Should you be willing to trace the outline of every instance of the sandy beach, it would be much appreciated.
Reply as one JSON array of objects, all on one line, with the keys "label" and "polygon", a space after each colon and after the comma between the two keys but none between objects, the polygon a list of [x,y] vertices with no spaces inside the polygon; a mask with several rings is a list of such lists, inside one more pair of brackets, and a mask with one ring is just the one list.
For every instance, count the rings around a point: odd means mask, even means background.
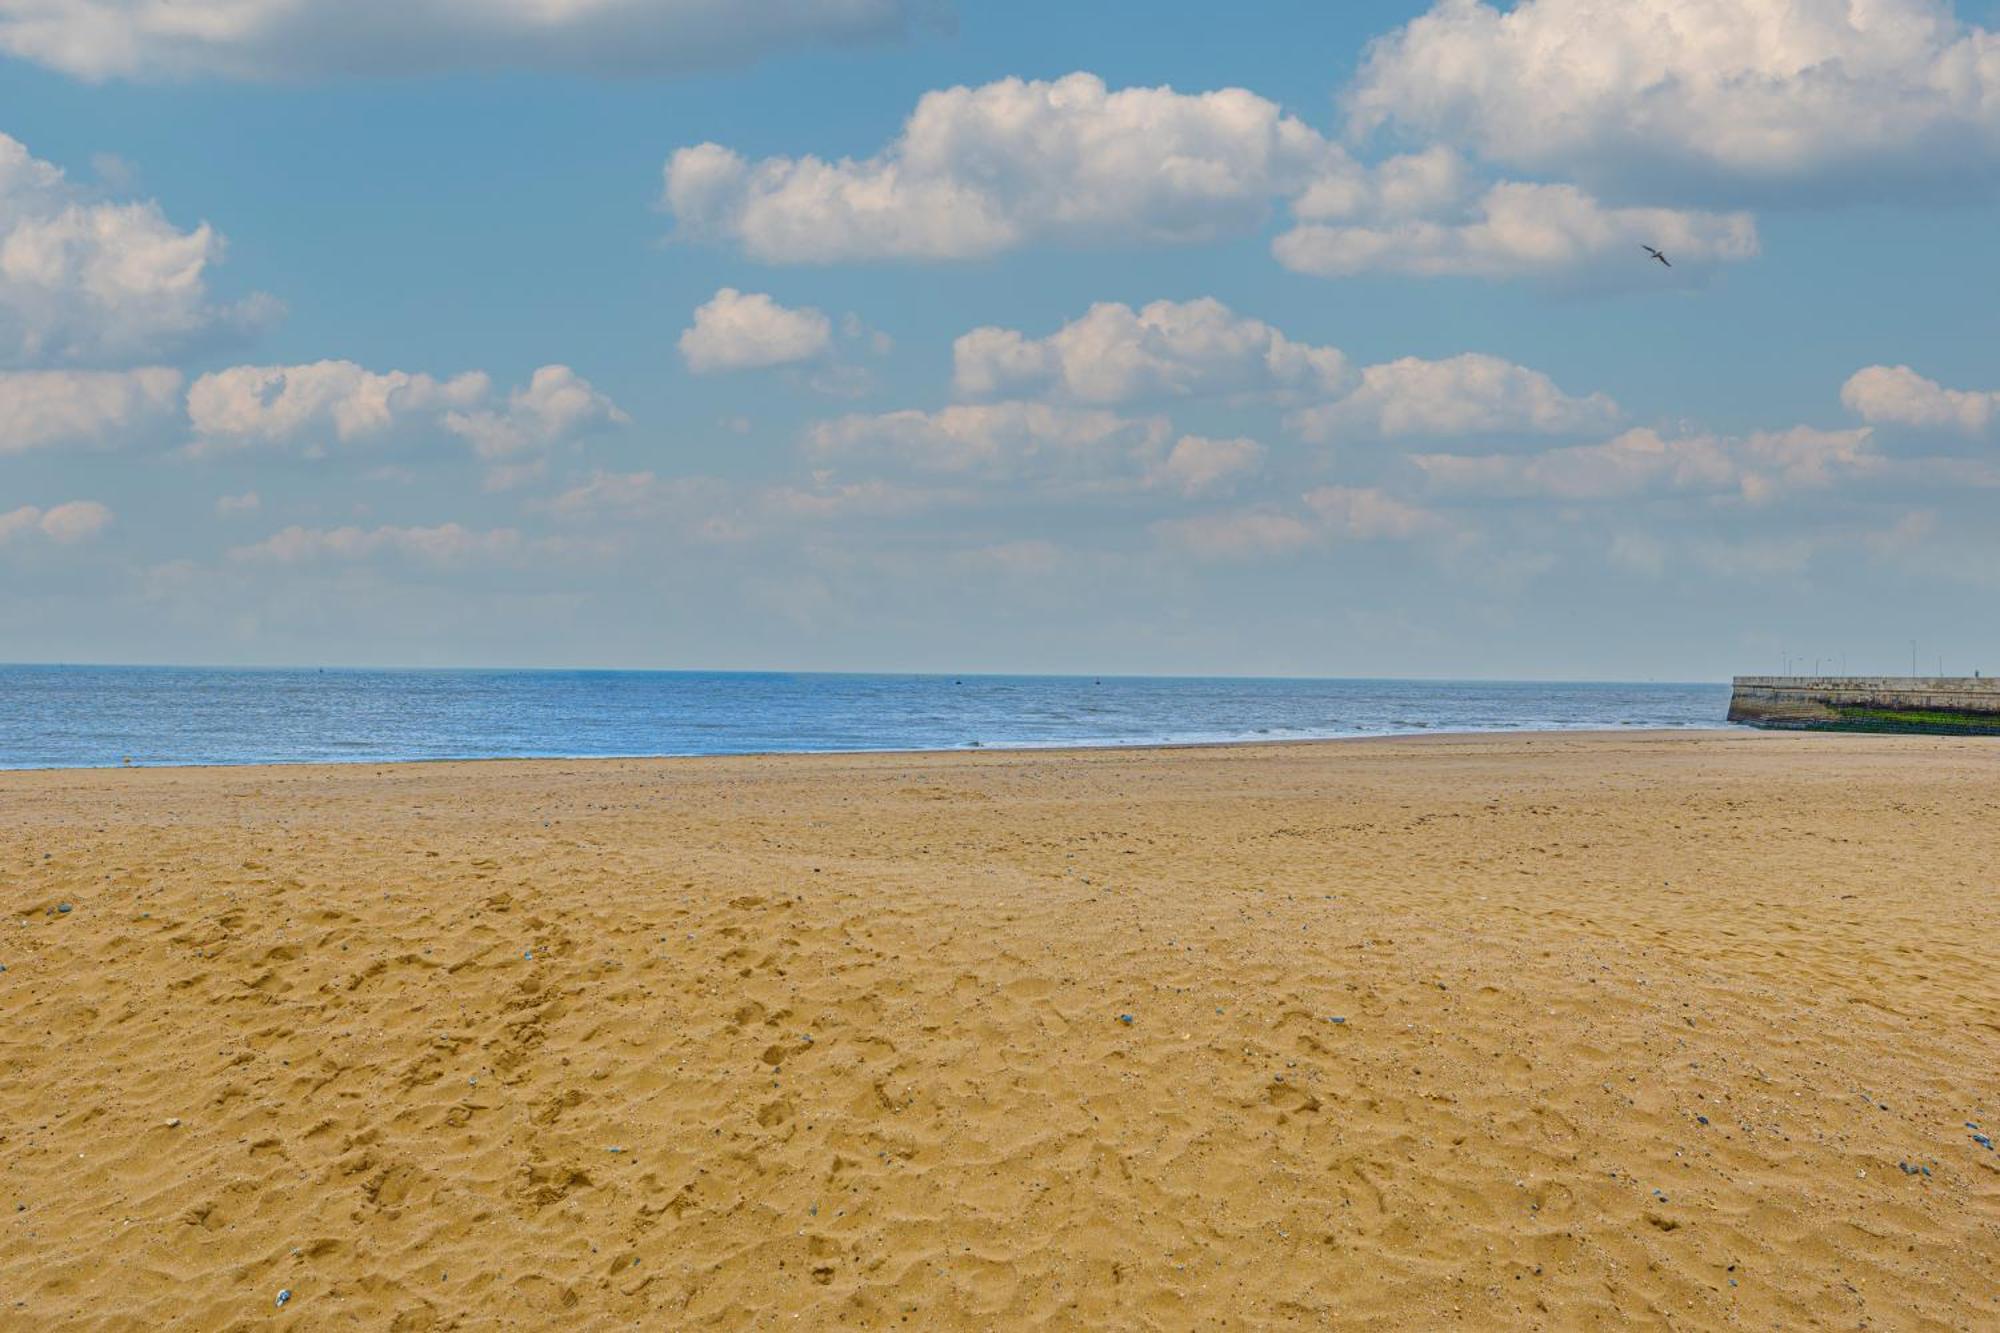
[{"label": "sandy beach", "polygon": [[0,1327],[81,1329],[388,1328],[1994,1328],[2000,1325],[2000,1152],[2000,1024],[2000,744],[1954,739],[1723,734],[1482,737],[1170,750],[0,773]]}]

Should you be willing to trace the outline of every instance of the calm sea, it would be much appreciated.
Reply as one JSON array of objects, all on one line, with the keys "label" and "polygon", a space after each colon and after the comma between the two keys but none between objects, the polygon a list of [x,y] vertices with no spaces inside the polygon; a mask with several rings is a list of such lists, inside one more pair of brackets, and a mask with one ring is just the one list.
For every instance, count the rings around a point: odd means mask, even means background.
[{"label": "calm sea", "polygon": [[1729,689],[1719,685],[1188,678],[1053,677],[584,671],[278,670],[0,665],[0,768],[331,761],[367,762],[449,758],[626,756],[1033,746],[1086,746],[1363,736],[1405,733],[1722,726]]}]

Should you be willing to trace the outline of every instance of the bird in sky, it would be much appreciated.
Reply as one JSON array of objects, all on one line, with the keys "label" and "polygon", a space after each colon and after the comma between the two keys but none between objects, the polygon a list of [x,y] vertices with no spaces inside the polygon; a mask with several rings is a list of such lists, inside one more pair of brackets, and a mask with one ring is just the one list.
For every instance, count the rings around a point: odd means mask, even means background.
[{"label": "bird in sky", "polygon": [[1651,257],[1659,262],[1664,266],[1671,268],[1671,263],[1662,252],[1648,245],[1642,243],[1642,247]]}]

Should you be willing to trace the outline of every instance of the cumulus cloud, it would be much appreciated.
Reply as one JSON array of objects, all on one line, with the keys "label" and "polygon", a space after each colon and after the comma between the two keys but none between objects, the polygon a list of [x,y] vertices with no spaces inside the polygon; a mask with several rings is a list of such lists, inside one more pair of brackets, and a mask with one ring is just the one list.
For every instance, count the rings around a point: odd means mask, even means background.
[{"label": "cumulus cloud", "polygon": [[1326,441],[1358,434],[1388,437],[1515,433],[1540,435],[1583,433],[1607,428],[1619,418],[1618,404],[1600,392],[1578,397],[1564,392],[1545,374],[1491,355],[1470,353],[1442,360],[1408,358],[1364,368],[1354,391],[1338,400],[1294,412],[1287,424],[1307,439]]},{"label": "cumulus cloud", "polygon": [[199,443],[207,450],[333,439],[345,443],[383,434],[416,417],[432,418],[483,401],[492,385],[484,373],[472,372],[446,380],[399,371],[376,373],[345,359],[287,366],[238,366],[200,376],[188,391],[188,414]]},{"label": "cumulus cloud", "polygon": [[1412,460],[1440,491],[1503,497],[1541,497],[1571,502],[1608,501],[1655,495],[1737,496],[1754,503],[1767,501],[1789,491],[1821,489],[1880,470],[1870,427],[1835,432],[1800,427],[1737,437],[1700,434],[1669,438],[1652,429],[1630,430],[1605,443],[1556,449],[1530,455],[1412,455]]},{"label": "cumulus cloud", "polygon": [[1246,232],[1263,223],[1274,198],[1296,194],[1342,154],[1321,135],[1265,98],[1238,88],[1186,95],[1168,87],[1110,90],[1094,74],[1076,73],[1053,81],[1006,79],[976,88],[958,87],[924,94],[896,141],[866,160],[771,157],[755,163],[713,142],[679,150],[666,165],[664,200],[683,236],[736,243],[750,256],[770,262],[824,262],[882,258],[961,259],[995,254],[1037,240],[1079,244],[1181,243]]},{"label": "cumulus cloud", "polygon": [[1100,303],[1048,336],[1035,340],[1014,329],[982,326],[958,338],[953,345],[956,390],[970,396],[1054,391],[1079,403],[1116,404],[1142,399],[1288,391],[1327,393],[1341,388],[1347,376],[1346,359],[1337,348],[1299,344],[1262,320],[1238,315],[1217,299],[1203,298],[1187,302],[1155,301],[1137,310],[1120,303]]},{"label": "cumulus cloud", "polygon": [[689,369],[698,374],[772,367],[815,359],[825,353],[831,341],[831,322],[824,313],[811,307],[786,308],[767,295],[724,287],[695,311],[693,324],[680,335],[678,346]]},{"label": "cumulus cloud", "polygon": [[173,369],[155,367],[125,372],[62,371],[0,372],[0,456],[54,445],[102,443],[155,422],[178,407],[181,375]]},{"label": "cumulus cloud", "polygon": [[78,500],[59,504],[45,510],[31,505],[0,513],[0,547],[35,535],[65,546],[96,537],[113,522],[113,512],[99,502]]},{"label": "cumulus cloud", "polygon": [[1638,246],[1645,244],[1669,253],[1679,281],[1697,276],[1704,267],[1755,258],[1760,248],[1754,219],[1745,213],[1715,213],[1652,207],[1609,208],[1585,191],[1571,185],[1504,182],[1491,187],[1464,206],[1443,210],[1445,217],[1401,216],[1340,223],[1306,222],[1275,238],[1272,253],[1290,270],[1333,278],[1377,271],[1426,277],[1463,276],[1490,278],[1567,276],[1590,271],[1658,282],[1667,271],[1646,266]]},{"label": "cumulus cloud", "polygon": [[69,181],[58,167],[33,157],[20,142],[0,132],[0,359],[43,364],[149,360],[221,328],[254,326],[275,311],[271,298],[257,297],[231,307],[215,304],[207,287],[208,270],[222,257],[223,239],[205,223],[184,231],[169,221],[155,202],[102,202]]},{"label": "cumulus cloud", "polygon": [[[328,443],[352,444],[408,431],[436,430],[465,439],[480,460],[498,464],[536,454],[584,434],[629,420],[607,397],[565,365],[547,365],[535,371],[529,383],[510,392],[504,403],[492,404],[492,379],[481,371],[445,379],[402,371],[373,372],[351,361],[328,361],[288,366],[239,366],[201,376],[189,389],[187,405],[198,456],[255,447],[293,447],[323,453]],[[494,476],[504,483],[537,473],[535,461],[496,469]]]},{"label": "cumulus cloud", "polygon": [[1758,252],[1754,221],[1744,214],[1608,206],[1574,185],[1514,182],[1484,183],[1454,150],[1442,145],[1369,165],[1262,96],[1239,88],[1185,94],[1168,87],[1110,90],[1094,74],[1076,73],[1054,81],[1007,80],[925,93],[897,139],[868,159],[772,158],[754,162],[714,142],[681,149],[666,164],[663,200],[682,237],[730,243],[765,262],[978,258],[1037,242],[1069,244],[1186,244],[1251,232],[1287,201],[1298,224],[1273,245],[1279,259],[1296,270],[1329,277],[1381,271],[1418,275],[1549,276],[1630,263],[1640,240],[1671,249],[1685,261],[1673,280],[1687,280],[1712,263],[1747,259]]},{"label": "cumulus cloud", "polygon": [[1145,469],[1146,484],[1169,489],[1189,498],[1227,490],[1238,480],[1255,472],[1261,467],[1266,452],[1262,445],[1251,439],[1240,437],[1225,439],[1186,435],[1178,439],[1164,457]]},{"label": "cumulus cloud", "polygon": [[1968,391],[1949,389],[1905,366],[1876,366],[1861,369],[1848,379],[1841,390],[1842,403],[1869,423],[1955,431],[1969,435],[1982,435],[2000,414],[2000,391]]},{"label": "cumulus cloud", "polygon": [[917,0],[643,0],[107,0],[0,0],[0,50],[91,80],[212,75],[252,81],[405,74],[445,69],[517,67],[637,75],[673,74],[741,63],[787,48],[878,39],[900,33],[934,7]]},{"label": "cumulus cloud", "polygon": [[1989,175],[2000,160],[2000,34],[1958,21],[1946,0],[1531,0],[1503,8],[1477,0],[1439,0],[1430,11],[1374,44],[1346,101],[1351,118],[1362,129],[1389,123],[1410,134],[1468,145],[1490,160],[1578,177],[1626,182],[1675,176],[1762,193],[1777,187],[1879,187],[1884,176],[1948,181],[1969,169]]},{"label": "cumulus cloud", "polygon": [[1451,531],[1451,524],[1440,515],[1399,500],[1376,488],[1319,487],[1302,495],[1300,509],[1269,505],[1157,521],[1152,526],[1153,534],[1173,548],[1204,560],[1237,561],[1291,554],[1312,547],[1345,542],[1407,541]]},{"label": "cumulus cloud", "polygon": [[1122,476],[1129,480],[1136,466],[1155,458],[1166,445],[1170,431],[1164,418],[1131,418],[1108,411],[1015,401],[990,404],[954,405],[935,412],[908,410],[879,414],[854,414],[815,424],[806,435],[807,450],[822,460],[894,462],[924,472],[955,474],[992,481],[1024,479],[1107,480]]},{"label": "cumulus cloud", "polygon": [[481,459],[498,460],[546,448],[580,435],[629,422],[629,417],[588,381],[565,365],[547,365],[535,370],[528,385],[511,391],[504,408],[469,411],[455,408],[444,416],[445,429],[468,440]]},{"label": "cumulus cloud", "polygon": [[519,531],[509,528],[476,531],[452,522],[436,526],[399,526],[314,528],[292,525],[260,542],[231,549],[230,558],[238,562],[293,565],[317,561],[357,561],[388,554],[446,566],[514,556],[523,546]]}]

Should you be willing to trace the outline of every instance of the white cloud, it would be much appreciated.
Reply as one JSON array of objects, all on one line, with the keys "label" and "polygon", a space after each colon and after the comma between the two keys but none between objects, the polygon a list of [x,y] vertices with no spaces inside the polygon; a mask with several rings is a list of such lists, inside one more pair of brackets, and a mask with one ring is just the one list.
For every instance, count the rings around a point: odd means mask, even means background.
[{"label": "white cloud", "polygon": [[725,286],[695,311],[693,324],[680,335],[678,346],[689,368],[697,374],[763,368],[811,360],[825,354],[831,340],[831,321],[817,308],[786,308],[764,293],[745,293]]},{"label": "white cloud", "polygon": [[1407,540],[1446,529],[1449,525],[1435,513],[1404,503],[1377,489],[1329,486],[1307,491],[1302,500],[1316,518],[1322,530],[1339,539],[1359,541]]},{"label": "white cloud", "polygon": [[1892,367],[1876,365],[1859,370],[1846,381],[1840,395],[1844,405],[1870,423],[1952,430],[1971,435],[1983,434],[2000,414],[2000,391],[1967,391],[1948,389],[1905,366]]},{"label": "white cloud", "polygon": [[[1494,185],[1461,209],[1447,211],[1446,220],[1416,215],[1341,224],[1307,222],[1275,238],[1271,249],[1282,264],[1296,271],[1330,278],[1378,271],[1418,276],[1553,277],[1593,271],[1622,278],[1626,284],[1685,280],[1711,264],[1753,259],[1760,249],[1754,219],[1743,213],[1713,213],[1660,208],[1610,208],[1572,185],[1505,182]],[[1674,269],[1659,269],[1639,248],[1647,244],[1668,254]]]},{"label": "white cloud", "polygon": [[909,0],[559,0],[0,0],[0,49],[83,78],[218,76],[255,80],[408,74],[440,69],[520,67],[632,75],[670,74],[741,63],[784,49],[887,37],[905,31],[928,7]]},{"label": "white cloud", "polygon": [[[677,151],[666,165],[663,205],[674,214],[682,237],[728,242],[764,262],[978,258],[1037,242],[1128,245],[1192,243],[1252,232],[1285,200],[1300,224],[1273,243],[1279,260],[1296,270],[1330,277],[1377,271],[1427,276],[1549,277],[1593,270],[1633,283],[1680,284],[1713,263],[1748,259],[1758,252],[1755,222],[1746,214],[1609,206],[1570,184],[1504,182],[1483,186],[1459,154],[1440,145],[1368,166],[1264,97],[1239,88],[1188,94],[1167,87],[1109,90],[1097,76],[1079,72],[1054,81],[1011,80],[925,93],[896,141],[869,159],[771,158],[754,162],[709,142]],[[1650,243],[1680,257],[1677,272],[1648,269],[1638,243]],[[1010,350],[995,340],[982,351],[997,359]]]},{"label": "white cloud", "polygon": [[1452,527],[1442,516],[1395,499],[1379,489],[1330,486],[1313,489],[1301,497],[1303,508],[1300,512],[1270,505],[1159,521],[1151,525],[1155,536],[1175,548],[1201,559],[1235,561],[1278,556],[1332,543],[1353,542],[1405,541],[1450,532]]},{"label": "white cloud", "polygon": [[1430,11],[1374,45],[1346,102],[1358,128],[1391,123],[1409,133],[1471,146],[1491,160],[1596,179],[1632,181],[1680,176],[1765,190],[1775,186],[1871,185],[1873,198],[1884,175],[1947,180],[1969,168],[1990,173],[2000,153],[2000,34],[1957,21],[1947,0],[1528,0],[1504,9],[1474,0],[1440,0]]},{"label": "white cloud", "polygon": [[38,535],[59,544],[72,544],[98,536],[113,520],[113,513],[100,502],[79,500],[62,503],[45,510],[31,505],[0,513],[0,546],[33,535]]},{"label": "white cloud", "polygon": [[1131,418],[1107,411],[1018,402],[953,406],[934,412],[908,410],[872,415],[850,415],[814,425],[806,435],[807,450],[824,460],[897,462],[920,471],[962,475],[994,481],[1024,479],[1110,482],[1121,479],[1129,483],[1165,446],[1170,432],[1164,418]]},{"label": "white cloud", "polygon": [[1236,314],[1212,297],[1185,302],[1157,300],[1137,310],[1120,303],[1100,303],[1045,338],[1031,339],[1016,330],[988,326],[973,330],[954,341],[954,377],[958,392],[973,396],[1054,390],[1075,401],[1111,404],[1143,399],[1293,390],[1323,393],[1340,389],[1347,375],[1346,361],[1339,349],[1296,343],[1264,321]]},{"label": "white cloud", "polygon": [[588,519],[643,516],[653,512],[669,484],[650,471],[615,473],[598,470],[587,479],[561,492],[540,505],[556,515],[568,519]]},{"label": "white cloud", "polygon": [[1498,433],[1557,434],[1582,433],[1606,428],[1619,418],[1618,404],[1600,392],[1580,397],[1564,393],[1547,375],[1490,355],[1470,353],[1435,361],[1412,357],[1368,367],[1361,372],[1358,388],[1340,400],[1294,412],[1287,424],[1305,438],[1324,441],[1351,435],[1440,437]]},{"label": "white cloud", "polygon": [[512,391],[503,410],[449,411],[444,418],[445,428],[469,441],[480,458],[491,461],[543,449],[587,433],[630,422],[628,416],[588,381],[563,364],[538,367],[527,386]]},{"label": "white cloud", "polygon": [[1109,90],[1095,75],[1077,73],[1052,81],[1010,79],[926,93],[892,145],[867,160],[772,157],[755,163],[713,142],[680,150],[666,164],[664,200],[684,236],[734,242],[752,257],[771,262],[823,262],[878,258],[958,259],[995,254],[1037,239],[1080,244],[1183,243],[1242,233],[1262,224],[1274,198],[1296,193],[1343,155],[1318,133],[1268,100],[1240,88],[1185,95],[1167,87]]},{"label": "white cloud", "polygon": [[466,439],[479,459],[496,464],[528,458],[494,470],[488,483],[506,485],[539,473],[537,454],[583,434],[627,421],[625,414],[581,376],[562,364],[541,367],[501,405],[489,406],[493,382],[483,372],[470,372],[447,379],[400,371],[374,372],[350,361],[325,361],[291,366],[240,366],[200,376],[188,391],[188,412],[195,436],[192,451],[203,455],[259,446],[299,447],[310,453],[323,452],[328,442],[351,444],[409,431],[436,430]]},{"label": "white cloud", "polygon": [[223,241],[205,222],[186,232],[172,225],[154,202],[100,202],[70,182],[56,166],[33,157],[20,142],[0,132],[0,359],[39,363],[147,360],[221,327],[255,325],[276,308],[269,298],[257,297],[230,308],[213,304],[207,286],[207,270],[222,257]]},{"label": "white cloud", "polygon": [[55,371],[0,372],[0,456],[59,444],[104,442],[165,416],[178,406],[181,375],[173,369],[155,367],[125,372]]},{"label": "white cloud", "polygon": [[1844,480],[1867,476],[1880,469],[1869,428],[1840,431],[1797,428],[1732,437],[1701,434],[1668,439],[1652,429],[1634,429],[1602,444],[1567,447],[1530,455],[1413,455],[1412,460],[1441,491],[1493,496],[1551,498],[1570,502],[1606,501],[1665,494],[1734,495],[1757,504],[1789,491],[1823,489]]},{"label": "white cloud", "polygon": [[385,554],[402,556],[437,564],[460,564],[515,556],[524,545],[516,529],[470,530],[454,522],[432,527],[384,525],[369,529],[352,526],[329,528],[288,527],[261,542],[232,549],[229,557],[238,562],[290,565],[324,560],[357,561]]},{"label": "white cloud", "polygon": [[1261,466],[1266,452],[1262,445],[1247,438],[1218,439],[1186,434],[1180,438],[1160,461],[1149,469],[1148,480],[1151,484],[1165,487],[1190,498],[1226,490],[1237,480],[1254,472]]},{"label": "white cloud", "polygon": [[252,491],[237,495],[225,495],[218,498],[215,503],[215,511],[218,516],[230,517],[258,512],[261,508],[261,497],[257,492]]},{"label": "white cloud", "polygon": [[344,443],[381,435],[414,417],[433,418],[455,408],[469,406],[484,399],[491,387],[489,378],[478,371],[442,381],[427,375],[393,371],[378,374],[350,361],[329,360],[290,366],[238,366],[200,376],[188,391],[188,413],[199,444],[206,450],[323,440],[327,436]]}]

